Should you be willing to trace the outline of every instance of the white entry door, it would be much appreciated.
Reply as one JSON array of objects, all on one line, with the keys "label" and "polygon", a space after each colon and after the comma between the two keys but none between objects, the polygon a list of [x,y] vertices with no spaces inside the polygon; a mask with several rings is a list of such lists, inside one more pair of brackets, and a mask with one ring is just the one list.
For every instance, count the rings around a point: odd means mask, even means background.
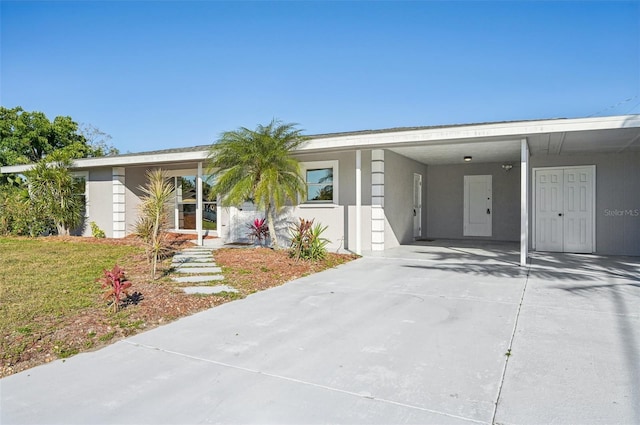
[{"label": "white entry door", "polygon": [[535,238],[535,244],[536,250],[543,251],[584,253],[594,253],[593,230],[593,207],[595,191],[594,166],[587,167],[578,167],[543,169],[535,170]]},{"label": "white entry door", "polygon": [[477,175],[475,176],[464,176],[464,213],[463,236],[492,236],[492,175]]},{"label": "white entry door", "polygon": [[420,174],[414,173],[413,196],[413,234],[414,238],[420,238],[422,235],[421,227],[422,211],[422,175]]}]

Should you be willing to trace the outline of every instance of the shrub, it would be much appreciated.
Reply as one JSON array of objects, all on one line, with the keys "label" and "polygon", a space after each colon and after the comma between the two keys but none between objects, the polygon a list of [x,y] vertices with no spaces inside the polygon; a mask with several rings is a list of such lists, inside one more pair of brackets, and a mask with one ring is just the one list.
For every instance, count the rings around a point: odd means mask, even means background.
[{"label": "shrub", "polygon": [[105,238],[106,236],[104,231],[100,229],[98,225],[93,221],[90,223],[92,234],[93,237],[98,238]]},{"label": "shrub", "polygon": [[269,228],[266,222],[265,218],[260,219],[256,218],[253,222],[248,224],[247,226],[249,230],[248,236],[252,241],[257,242],[263,247],[269,233]]},{"label": "shrub", "polygon": [[119,308],[122,298],[122,294],[129,296],[127,289],[132,286],[131,282],[127,281],[124,270],[122,269],[116,264],[111,271],[106,269],[103,272],[103,277],[95,280],[102,282],[102,288],[107,290],[106,291],[103,298],[111,301],[111,306],[116,313]]},{"label": "shrub", "polygon": [[325,258],[326,254],[326,245],[330,242],[325,238],[320,237],[327,228],[327,226],[322,227],[320,223],[314,225],[314,220],[307,220],[301,217],[299,223],[290,227],[291,241],[290,256],[295,259],[314,260],[319,260]]},{"label": "shrub", "polygon": [[16,186],[3,183],[0,187],[0,235],[8,235],[29,236],[34,237],[45,233],[53,227],[53,223],[41,206],[30,198],[27,188],[23,186]]}]

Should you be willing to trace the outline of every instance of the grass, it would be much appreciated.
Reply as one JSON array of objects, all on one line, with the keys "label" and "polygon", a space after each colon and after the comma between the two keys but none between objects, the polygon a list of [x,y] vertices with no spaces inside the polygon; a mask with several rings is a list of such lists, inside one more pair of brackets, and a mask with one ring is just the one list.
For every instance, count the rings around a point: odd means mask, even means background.
[{"label": "grass", "polygon": [[[112,267],[116,263],[121,263],[128,256],[140,253],[142,249],[130,246],[99,245],[86,243],[67,243],[60,241],[38,239],[0,238],[0,333],[2,337],[18,333],[25,337],[24,346],[29,345],[28,336],[46,331],[43,327],[51,326],[68,318],[87,308],[95,306],[101,295],[102,291],[95,279],[101,276],[103,269]],[[59,353],[63,356],[73,355],[73,351],[60,346]],[[12,347],[11,351],[20,351],[20,347]],[[9,348],[1,344],[2,352]]]}]

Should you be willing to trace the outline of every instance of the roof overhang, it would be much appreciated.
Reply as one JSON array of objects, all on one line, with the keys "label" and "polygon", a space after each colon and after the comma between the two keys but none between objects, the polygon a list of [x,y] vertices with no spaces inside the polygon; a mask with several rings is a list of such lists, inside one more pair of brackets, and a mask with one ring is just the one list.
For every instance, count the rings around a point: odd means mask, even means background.
[{"label": "roof overhang", "polygon": [[[185,162],[195,162],[207,160],[208,155],[208,149],[183,152],[152,153],[130,154],[118,156],[109,156],[103,157],[78,159],[73,161],[72,168],[80,170],[89,168],[108,167],[136,166],[143,165],[160,165],[168,163]],[[22,173],[32,168],[34,164],[28,164],[24,165],[6,166],[0,168],[0,174],[17,173]]]},{"label": "roof overhang", "polygon": [[570,119],[559,119],[481,124],[405,130],[339,135],[332,135],[324,137],[312,138],[300,151],[309,151],[336,150],[342,149],[389,148],[403,146],[451,143],[463,143],[484,142],[488,140],[502,141],[509,140],[521,140],[528,137],[545,134],[580,132],[587,132],[599,130],[634,129],[640,128],[640,115]]}]

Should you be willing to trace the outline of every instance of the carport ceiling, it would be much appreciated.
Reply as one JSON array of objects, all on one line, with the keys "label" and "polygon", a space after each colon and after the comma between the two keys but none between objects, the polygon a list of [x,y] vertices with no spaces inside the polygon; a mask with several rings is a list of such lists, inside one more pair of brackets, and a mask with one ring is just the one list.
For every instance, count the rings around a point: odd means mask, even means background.
[{"label": "carport ceiling", "polygon": [[554,155],[576,153],[616,153],[636,151],[640,151],[640,129],[636,128],[624,128],[626,129],[604,130],[571,132],[543,134],[528,137],[529,147],[531,151],[532,155]]},{"label": "carport ceiling", "polygon": [[[640,152],[640,127],[605,130],[582,131],[525,135],[532,156],[551,155]],[[462,164],[464,156],[472,156],[472,163],[505,162],[520,162],[521,146],[520,140],[486,140],[444,141],[440,144],[429,141],[429,144],[390,148],[390,150],[423,163],[436,165],[447,164]]]},{"label": "carport ceiling", "polygon": [[400,147],[389,149],[399,154],[426,164],[451,164],[464,163],[464,156],[472,156],[472,163],[503,162],[520,162],[521,142],[519,141],[493,141],[466,143],[461,143],[449,142],[444,144],[421,146]]}]

